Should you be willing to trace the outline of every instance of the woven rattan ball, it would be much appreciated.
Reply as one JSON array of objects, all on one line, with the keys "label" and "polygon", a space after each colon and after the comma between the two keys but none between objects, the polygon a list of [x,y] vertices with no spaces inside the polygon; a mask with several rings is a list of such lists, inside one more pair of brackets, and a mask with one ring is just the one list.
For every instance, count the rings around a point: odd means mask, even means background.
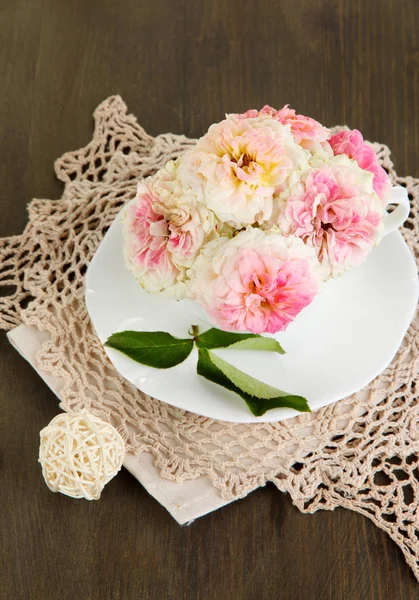
[{"label": "woven rattan ball", "polygon": [[121,468],[124,456],[124,442],[120,435],[113,426],[97,417],[84,411],[75,413],[64,413],[57,416],[40,432],[40,439],[39,462],[41,463],[43,476],[49,489],[76,498],[84,498],[89,500],[98,499],[106,483],[112,479]]}]

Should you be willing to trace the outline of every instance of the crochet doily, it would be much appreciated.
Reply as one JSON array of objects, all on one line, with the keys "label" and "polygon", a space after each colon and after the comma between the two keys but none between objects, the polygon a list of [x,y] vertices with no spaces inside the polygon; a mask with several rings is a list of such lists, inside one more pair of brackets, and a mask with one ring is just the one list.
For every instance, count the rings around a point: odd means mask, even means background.
[{"label": "crochet doily", "polygon": [[[88,264],[107,229],[123,205],[135,195],[136,183],[191,147],[195,141],[182,136],[164,134],[153,138],[144,132],[118,95],[103,102],[95,112],[95,129],[92,141],[83,149],[66,154],[55,163],[56,176],[66,185],[60,200],[33,200],[28,206],[29,222],[22,235],[0,239],[0,328],[8,330],[23,322],[49,334],[38,356],[39,366],[50,374],[65,379],[61,407],[68,411],[87,410],[112,423],[123,437],[128,452],[152,452],[161,476],[178,482],[206,475],[225,499],[237,499],[269,481],[290,494],[295,505],[304,513],[343,506],[367,516],[399,545],[419,580],[419,427],[419,409],[416,388],[418,373],[418,318],[414,320],[393,363],[365,389],[345,399],[310,414],[306,413],[280,423],[236,424],[216,421],[179,410],[142,394],[114,370],[93,330],[85,308],[83,281]],[[419,179],[398,176],[394,170],[388,146],[375,143],[374,148],[393,182],[408,189],[412,207],[411,216],[401,231],[417,260],[419,255]]]}]

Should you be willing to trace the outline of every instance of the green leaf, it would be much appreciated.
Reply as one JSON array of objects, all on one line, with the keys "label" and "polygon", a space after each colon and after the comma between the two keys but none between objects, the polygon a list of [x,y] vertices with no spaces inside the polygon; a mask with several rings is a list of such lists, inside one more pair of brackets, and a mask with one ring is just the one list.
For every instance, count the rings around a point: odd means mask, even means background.
[{"label": "green leaf", "polygon": [[252,413],[256,416],[261,416],[269,410],[280,407],[288,407],[300,412],[311,412],[306,399],[301,396],[289,394],[266,384],[250,376],[236,368],[212,352],[206,349],[199,349],[197,370],[198,374],[211,381],[239,395],[244,399]]},{"label": "green leaf", "polygon": [[198,348],[207,349],[225,348],[261,351],[271,351],[283,354],[285,353],[280,344],[275,339],[265,337],[255,334],[240,334],[222,331],[218,329],[212,328],[197,337],[196,342]]},{"label": "green leaf", "polygon": [[120,351],[137,362],[156,368],[169,368],[181,363],[188,357],[192,350],[193,346],[193,339],[179,339],[165,332],[150,332],[125,331],[112,334],[104,345]]},{"label": "green leaf", "polygon": [[273,338],[269,338],[261,336],[254,336],[256,337],[241,340],[227,347],[230,349],[238,349],[258,351],[267,351],[276,352],[280,354],[285,354],[285,352],[280,344]]}]

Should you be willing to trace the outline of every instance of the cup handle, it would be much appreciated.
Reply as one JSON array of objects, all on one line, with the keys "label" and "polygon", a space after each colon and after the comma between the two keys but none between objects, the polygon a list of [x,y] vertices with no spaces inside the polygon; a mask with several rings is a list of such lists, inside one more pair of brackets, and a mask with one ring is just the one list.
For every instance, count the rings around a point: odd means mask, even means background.
[{"label": "cup handle", "polygon": [[384,236],[398,229],[405,221],[409,215],[410,209],[410,204],[407,191],[404,187],[400,186],[391,188],[389,204],[396,204],[398,205],[390,214],[386,213],[383,220],[385,227]]}]

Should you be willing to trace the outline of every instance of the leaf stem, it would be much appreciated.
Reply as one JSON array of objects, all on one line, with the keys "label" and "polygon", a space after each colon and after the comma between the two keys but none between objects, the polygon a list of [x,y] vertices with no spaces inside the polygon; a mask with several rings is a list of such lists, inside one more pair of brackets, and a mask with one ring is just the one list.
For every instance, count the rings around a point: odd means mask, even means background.
[{"label": "leaf stem", "polygon": [[195,341],[199,334],[199,327],[195,325],[192,325],[191,328],[193,338]]}]

